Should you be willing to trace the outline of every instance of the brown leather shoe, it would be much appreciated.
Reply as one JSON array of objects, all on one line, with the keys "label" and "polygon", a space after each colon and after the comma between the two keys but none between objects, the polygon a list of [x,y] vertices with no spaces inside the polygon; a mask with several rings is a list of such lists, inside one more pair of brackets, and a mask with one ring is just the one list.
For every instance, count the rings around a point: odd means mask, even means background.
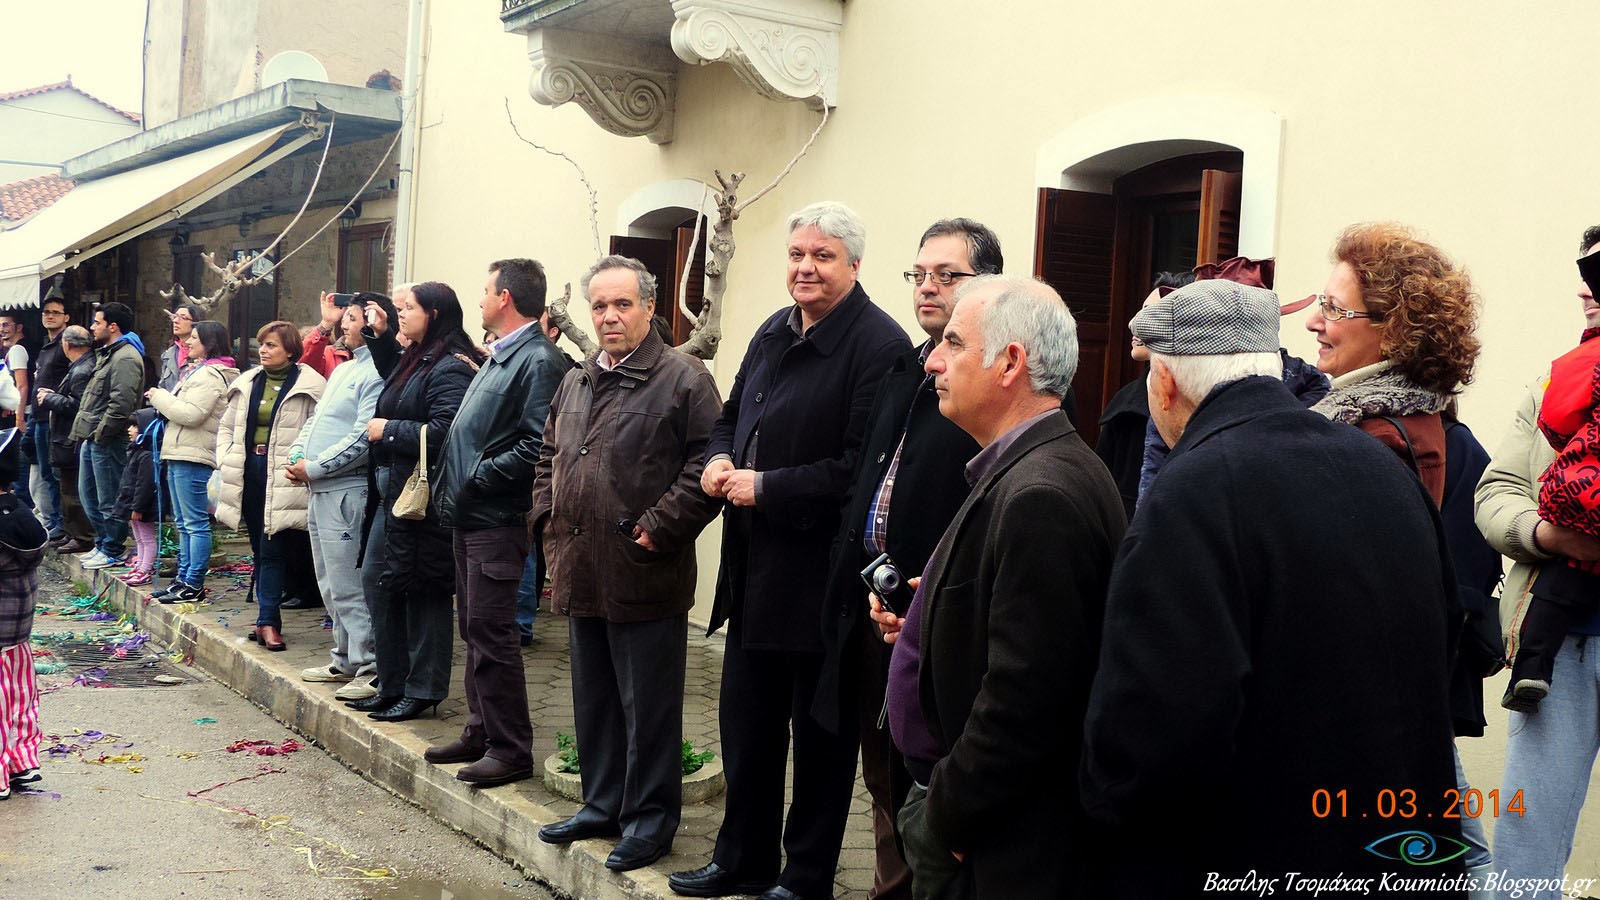
[{"label": "brown leather shoe", "polygon": [[257,630],[258,640],[268,651],[286,651],[286,644],[280,630],[277,626],[265,625],[258,625]]},{"label": "brown leather shoe", "polygon": [[459,738],[448,744],[428,748],[424,753],[424,758],[427,762],[437,764],[469,763],[478,761],[484,757],[485,747],[480,744],[466,742],[464,738]]},{"label": "brown leather shoe", "polygon": [[460,769],[456,775],[457,779],[478,787],[491,787],[529,778],[533,775],[531,765],[520,766],[502,761],[492,757],[486,756],[481,759]]}]

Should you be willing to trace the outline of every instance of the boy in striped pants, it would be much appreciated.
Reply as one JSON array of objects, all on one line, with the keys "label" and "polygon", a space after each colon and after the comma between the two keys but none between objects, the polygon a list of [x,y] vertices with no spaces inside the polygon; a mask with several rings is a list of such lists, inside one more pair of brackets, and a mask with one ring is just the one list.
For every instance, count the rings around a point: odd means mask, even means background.
[{"label": "boy in striped pants", "polygon": [[48,533],[26,506],[9,490],[19,471],[20,455],[16,429],[0,432],[0,775],[0,800],[9,799],[13,788],[39,782],[38,753],[41,737],[37,724],[39,700],[30,640],[38,589],[37,568],[44,555]]}]

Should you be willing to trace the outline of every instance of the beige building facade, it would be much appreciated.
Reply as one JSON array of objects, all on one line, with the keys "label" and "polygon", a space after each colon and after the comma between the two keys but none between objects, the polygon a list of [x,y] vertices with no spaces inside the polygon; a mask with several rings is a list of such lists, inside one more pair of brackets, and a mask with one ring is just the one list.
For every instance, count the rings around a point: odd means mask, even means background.
[{"label": "beige building facade", "polygon": [[[855,207],[869,226],[862,285],[916,337],[908,287],[901,280],[923,228],[941,216],[973,216],[997,230],[1011,272],[1035,272],[1075,255],[1098,258],[1103,282],[1128,294],[1156,255],[1192,252],[1194,211],[1184,206],[1207,169],[1233,181],[1219,218],[1204,210],[1223,249],[1277,260],[1277,291],[1291,300],[1324,288],[1334,236],[1351,222],[1394,219],[1417,227],[1470,268],[1482,297],[1483,357],[1460,406],[1464,418],[1492,450],[1531,378],[1579,337],[1576,247],[1582,228],[1600,221],[1600,184],[1591,167],[1597,134],[1581,69],[1600,11],[1576,0],[1515,9],[1481,0],[1397,5],[1366,0],[1329,7],[1244,3],[1199,5],[1161,0],[1139,5],[1028,2],[979,7],[958,0],[782,2],[508,2],[427,5],[410,269],[395,279],[449,281],[470,305],[491,259],[518,254],[541,258],[558,293],[620,235],[650,235],[711,205],[714,170],[747,172],[746,197],[775,178],[820,123],[823,103],[835,103],[813,147],[779,185],[740,215],[727,283],[723,349],[712,368],[726,391],[756,324],[786,302],[783,218],[811,200],[836,199]],[[1100,334],[1105,396],[1122,380],[1124,301],[1084,302],[1068,293],[1087,335]],[[1114,205],[1123,218],[1143,216],[1144,243],[1103,227],[1076,231],[1068,213],[1052,232],[1040,189],[1082,192],[1054,197]],[[788,70],[812,73],[809,100],[784,99],[782,74],[762,84],[762,54],[814,37]],[[1315,358],[1303,313],[1284,319],[1281,340],[1295,354]],[[660,95],[672,106],[666,115],[625,116]],[[703,573],[716,570],[715,529],[702,542]],[[593,187],[599,246],[591,227],[589,194],[577,168]],[[567,160],[519,141],[506,117],[527,136]],[[723,26],[719,57],[707,23]],[[702,575],[702,613],[712,580]]]}]

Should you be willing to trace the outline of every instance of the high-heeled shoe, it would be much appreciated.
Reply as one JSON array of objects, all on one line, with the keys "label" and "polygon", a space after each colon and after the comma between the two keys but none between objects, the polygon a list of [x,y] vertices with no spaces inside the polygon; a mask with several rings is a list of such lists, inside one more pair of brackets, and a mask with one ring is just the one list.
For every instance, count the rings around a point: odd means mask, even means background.
[{"label": "high-heeled shoe", "polygon": [[348,701],[344,704],[349,708],[361,712],[374,712],[385,711],[399,703],[404,698],[400,696],[393,696],[375,695],[375,696],[359,700]]},{"label": "high-heeled shoe", "polygon": [[286,650],[286,645],[279,627],[270,625],[258,625],[256,631],[258,642],[267,650],[277,652]]},{"label": "high-heeled shoe", "polygon": [[437,699],[425,699],[405,697],[389,708],[381,711],[368,713],[369,718],[379,721],[392,722],[406,721],[419,717],[425,713],[436,709],[441,701]]}]

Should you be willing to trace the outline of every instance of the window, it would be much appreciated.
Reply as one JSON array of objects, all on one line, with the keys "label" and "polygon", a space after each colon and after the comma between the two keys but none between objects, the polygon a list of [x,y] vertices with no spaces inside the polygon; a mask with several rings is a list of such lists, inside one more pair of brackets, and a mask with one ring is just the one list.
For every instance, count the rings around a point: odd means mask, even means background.
[{"label": "window", "polygon": [[388,293],[389,271],[389,244],[388,239],[391,223],[377,223],[352,228],[340,234],[336,283],[338,292],[353,293],[364,291]]}]

